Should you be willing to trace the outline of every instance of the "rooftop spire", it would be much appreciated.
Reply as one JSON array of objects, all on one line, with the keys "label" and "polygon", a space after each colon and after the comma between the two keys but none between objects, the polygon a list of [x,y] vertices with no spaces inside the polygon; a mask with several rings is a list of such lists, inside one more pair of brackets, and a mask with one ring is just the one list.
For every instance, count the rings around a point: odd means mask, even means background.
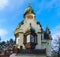
[{"label": "rooftop spire", "polygon": [[31,2],[29,2],[28,4],[30,7],[31,3]]},{"label": "rooftop spire", "polygon": [[48,20],[46,20],[46,27],[48,27]]},{"label": "rooftop spire", "polygon": [[49,33],[50,35],[50,31],[48,25],[48,20],[46,20],[46,33]]}]

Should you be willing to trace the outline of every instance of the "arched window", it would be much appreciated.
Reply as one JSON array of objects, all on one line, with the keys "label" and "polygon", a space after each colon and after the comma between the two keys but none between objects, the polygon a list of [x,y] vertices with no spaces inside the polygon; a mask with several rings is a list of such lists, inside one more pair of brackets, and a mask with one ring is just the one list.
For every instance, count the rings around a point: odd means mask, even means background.
[{"label": "arched window", "polygon": [[31,38],[31,42],[36,42],[34,41],[35,39],[33,35],[32,35],[29,37]]},{"label": "arched window", "polygon": [[27,35],[27,43],[30,42],[30,35]]},{"label": "arched window", "polygon": [[26,49],[35,49],[35,47],[37,44],[37,37],[36,33],[32,31],[29,31],[25,33],[24,36],[24,42],[23,42],[25,46]]}]

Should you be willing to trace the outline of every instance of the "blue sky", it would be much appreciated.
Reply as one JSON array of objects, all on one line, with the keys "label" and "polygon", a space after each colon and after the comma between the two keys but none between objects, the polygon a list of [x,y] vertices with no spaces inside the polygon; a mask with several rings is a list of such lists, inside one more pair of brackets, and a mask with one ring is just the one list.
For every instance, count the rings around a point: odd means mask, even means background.
[{"label": "blue sky", "polygon": [[[14,31],[19,22],[20,22],[24,19],[23,16],[24,12],[27,7],[29,2],[31,2],[31,5],[34,10],[34,11],[36,14],[36,20],[40,22],[44,30],[45,30],[46,26],[47,23],[48,25],[48,26],[50,29],[50,30],[52,33],[53,38],[58,38],[56,36],[58,35],[59,37],[60,33],[60,0],[0,0],[0,32],[1,40],[4,41],[9,40],[11,38],[15,39],[14,38]],[[47,20],[49,22],[46,23]]]}]

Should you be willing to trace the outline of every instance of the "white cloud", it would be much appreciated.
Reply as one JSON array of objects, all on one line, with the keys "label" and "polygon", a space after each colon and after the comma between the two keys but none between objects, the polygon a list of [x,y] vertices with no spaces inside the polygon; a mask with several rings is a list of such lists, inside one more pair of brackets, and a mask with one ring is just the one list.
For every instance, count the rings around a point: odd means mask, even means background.
[{"label": "white cloud", "polygon": [[6,10],[10,12],[11,11],[13,11],[19,9],[19,8],[22,9],[22,8],[27,1],[28,0],[17,0],[19,1],[15,0],[0,0],[0,10]]},{"label": "white cloud", "polygon": [[58,39],[54,39],[53,41],[52,39],[52,44],[51,42],[53,50],[57,50],[58,52],[59,42],[58,44]]},{"label": "white cloud", "polygon": [[53,39],[58,39],[60,36],[60,25],[57,25],[56,27],[51,30],[52,31],[52,35]]},{"label": "white cloud", "polygon": [[8,4],[8,0],[0,0],[0,10],[4,9]]},{"label": "white cloud", "polygon": [[30,0],[17,0],[19,1],[15,0],[0,0],[0,9],[2,9],[6,6],[11,7],[17,7],[15,6],[19,7],[17,6],[22,6],[27,2]]},{"label": "white cloud", "polygon": [[5,29],[0,28],[0,36],[2,37],[8,34],[8,31]]},{"label": "white cloud", "polygon": [[59,47],[59,43],[60,33],[60,25],[58,25],[52,29],[52,37],[53,39],[51,43],[52,45],[52,51],[58,52],[59,48],[57,47]]},{"label": "white cloud", "polygon": [[57,37],[53,39],[51,43],[52,48],[51,51],[53,51],[58,52],[59,50],[59,39],[58,38],[60,37],[55,36]]}]

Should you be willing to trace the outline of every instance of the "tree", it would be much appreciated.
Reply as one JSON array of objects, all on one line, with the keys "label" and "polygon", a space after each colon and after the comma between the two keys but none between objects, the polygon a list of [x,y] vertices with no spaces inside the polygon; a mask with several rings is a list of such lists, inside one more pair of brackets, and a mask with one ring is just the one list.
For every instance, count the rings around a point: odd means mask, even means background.
[{"label": "tree", "polygon": [[10,44],[8,40],[7,41],[6,46],[10,46],[8,45]]},{"label": "tree", "polygon": [[0,43],[1,41],[1,35],[0,37]]},{"label": "tree", "polygon": [[59,46],[58,57],[60,57],[60,36],[58,40],[59,40]]},{"label": "tree", "polygon": [[2,40],[1,45],[5,45],[5,41],[3,41]]},{"label": "tree", "polygon": [[58,54],[58,57],[60,57],[60,36],[56,35],[57,38],[52,41],[54,42],[53,45],[52,50],[53,52]]},{"label": "tree", "polygon": [[59,46],[58,39],[54,39],[53,41],[52,39],[52,52],[54,52],[58,53],[58,48]]},{"label": "tree", "polygon": [[1,47],[3,50],[6,46],[6,43],[7,42],[3,41],[1,43]]},{"label": "tree", "polygon": [[9,41],[11,45],[14,45],[14,40],[11,38]]}]

